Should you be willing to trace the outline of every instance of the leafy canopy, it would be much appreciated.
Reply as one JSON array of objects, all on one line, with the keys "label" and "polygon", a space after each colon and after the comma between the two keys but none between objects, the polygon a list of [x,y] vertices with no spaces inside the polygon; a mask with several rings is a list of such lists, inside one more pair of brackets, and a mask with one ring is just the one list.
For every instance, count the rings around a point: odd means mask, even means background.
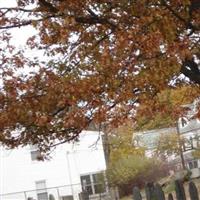
[{"label": "leafy canopy", "polygon": [[165,135],[161,135],[158,141],[156,149],[156,154],[163,156],[166,158],[169,156],[175,155],[176,156],[180,155],[180,143],[183,144],[184,140],[183,138],[179,138],[181,137],[176,133],[172,133]]},{"label": "leafy canopy", "polygon": [[[138,108],[136,117],[137,121],[136,126],[133,128],[137,131],[146,130],[157,129],[176,126],[177,124],[176,116],[181,117],[182,114],[183,116],[188,112],[182,112],[183,106],[181,109],[180,105],[184,105],[192,103],[191,102],[191,98],[195,97],[197,95],[196,90],[193,86],[189,85],[185,85],[183,86],[174,88],[173,90],[171,89],[166,89],[162,91],[155,97],[156,101],[153,106],[149,107],[149,105],[143,105]],[[148,111],[144,115],[144,110]]]},{"label": "leafy canopy", "polygon": [[112,185],[119,186],[120,189],[122,189],[122,192],[132,192],[133,185],[134,186],[143,186],[148,182],[153,182],[158,180],[158,179],[166,174],[166,170],[164,164],[158,160],[154,159],[147,158],[143,156],[134,155],[130,155],[127,159],[127,157],[123,157],[116,162],[112,166],[108,166],[107,172],[107,176],[110,184]]},{"label": "leafy canopy", "polygon": [[[41,150],[45,151],[60,142],[70,141],[77,138],[82,129],[86,129],[90,122],[105,123],[116,126],[128,118],[134,120],[136,111],[140,108],[140,114],[150,116],[168,109],[168,104],[158,101],[160,93],[165,90],[172,90],[190,85],[185,92],[190,95],[190,101],[199,95],[200,73],[198,66],[199,62],[200,1],[196,0],[142,0],[138,1],[130,0],[118,0],[114,1],[100,0],[56,0],[17,0],[17,7],[0,7],[0,36],[1,46],[0,53],[1,67],[0,71],[2,79],[0,95],[0,140],[2,144],[12,148],[22,145],[33,144],[38,144]],[[26,27],[31,27],[37,30],[37,34],[28,39],[26,47],[19,49],[13,47],[10,41],[16,29],[22,30]],[[39,50],[44,53],[47,61],[41,61],[38,57],[32,58],[26,54],[27,47],[34,51]],[[24,69],[35,67],[39,69],[27,75],[18,73]],[[180,113],[179,106],[169,107],[174,111],[172,117],[176,118]]]},{"label": "leafy canopy", "polygon": [[137,157],[139,156],[144,157],[145,149],[141,147],[135,147],[132,141],[133,135],[133,127],[131,126],[131,122],[129,121],[130,122],[126,122],[126,124],[115,129],[111,131],[108,137],[108,141],[107,148],[109,148],[109,154],[107,155],[108,159],[108,164],[111,168],[120,160],[124,158],[128,158],[127,159],[131,156],[135,156]]}]

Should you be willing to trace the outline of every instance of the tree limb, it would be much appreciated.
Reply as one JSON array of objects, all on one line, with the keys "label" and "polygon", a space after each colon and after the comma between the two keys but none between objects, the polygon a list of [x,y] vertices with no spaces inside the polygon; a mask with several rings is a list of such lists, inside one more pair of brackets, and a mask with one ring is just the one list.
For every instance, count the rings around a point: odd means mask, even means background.
[{"label": "tree limb", "polygon": [[198,67],[198,64],[193,60],[195,59],[187,59],[187,61],[186,59],[182,65],[181,69],[181,73],[182,73],[187,77],[193,82],[199,84],[200,84],[200,71]]}]

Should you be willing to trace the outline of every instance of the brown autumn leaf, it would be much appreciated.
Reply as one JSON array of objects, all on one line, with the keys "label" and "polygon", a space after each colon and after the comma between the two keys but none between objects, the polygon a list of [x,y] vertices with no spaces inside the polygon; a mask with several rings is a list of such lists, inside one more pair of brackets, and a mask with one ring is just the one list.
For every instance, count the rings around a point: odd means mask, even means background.
[{"label": "brown autumn leaf", "polygon": [[[45,0],[33,1],[18,0],[18,6],[14,8],[0,8],[0,39],[1,43],[0,52],[1,67],[0,116],[0,143],[12,148],[22,145],[31,144],[38,144],[43,151],[48,150],[58,139],[62,142],[76,139],[81,131],[86,128],[93,121],[113,127],[117,127],[128,119],[134,123],[148,120],[153,124],[152,119],[158,120],[159,124],[163,126],[162,117],[169,123],[175,120],[182,112],[180,105],[184,102],[178,99],[187,99],[187,102],[191,102],[199,96],[200,73],[199,66],[199,57],[200,3],[196,0],[178,1],[174,0],[170,1],[157,0],[151,1],[146,0],[133,2],[129,0],[121,1],[109,1],[69,0],[55,1]],[[22,30],[28,26],[37,30],[37,34],[27,39],[27,46],[20,49],[11,45],[12,37],[9,30],[16,28]],[[37,56],[32,57],[26,53],[27,48],[34,56],[36,51],[44,53],[45,58]],[[178,97],[167,95],[168,91],[175,92]],[[37,70],[27,73],[27,68],[31,70],[34,66]],[[16,130],[20,133],[16,136],[14,134]]]}]

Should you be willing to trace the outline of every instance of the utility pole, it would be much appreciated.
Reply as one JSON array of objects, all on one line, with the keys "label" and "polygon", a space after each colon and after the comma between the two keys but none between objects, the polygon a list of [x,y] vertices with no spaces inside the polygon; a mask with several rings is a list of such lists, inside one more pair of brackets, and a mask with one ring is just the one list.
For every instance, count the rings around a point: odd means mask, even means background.
[{"label": "utility pole", "polygon": [[71,188],[72,196],[74,196],[74,193],[72,181],[71,170],[69,157],[70,153],[68,150],[66,156],[67,160],[67,164],[68,170],[67,168],[68,172],[69,180]]},{"label": "utility pole", "polygon": [[181,134],[179,128],[179,120],[176,125],[177,132],[178,138],[179,153],[180,153],[181,162],[183,170],[187,169],[186,168],[184,157],[183,153],[183,149],[182,146],[183,146],[181,138]]}]

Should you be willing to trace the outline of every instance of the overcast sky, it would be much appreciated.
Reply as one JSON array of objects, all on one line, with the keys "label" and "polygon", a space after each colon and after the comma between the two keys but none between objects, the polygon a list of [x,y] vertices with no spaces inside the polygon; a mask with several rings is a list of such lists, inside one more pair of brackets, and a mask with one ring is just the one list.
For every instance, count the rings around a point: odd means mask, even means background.
[{"label": "overcast sky", "polygon": [[[15,28],[11,30],[13,37],[12,43],[19,47],[24,45],[26,42],[27,38],[37,33],[35,29],[30,26],[26,26],[26,27],[19,28]],[[17,6],[16,1],[17,0],[0,0],[0,7],[15,7]]]}]

